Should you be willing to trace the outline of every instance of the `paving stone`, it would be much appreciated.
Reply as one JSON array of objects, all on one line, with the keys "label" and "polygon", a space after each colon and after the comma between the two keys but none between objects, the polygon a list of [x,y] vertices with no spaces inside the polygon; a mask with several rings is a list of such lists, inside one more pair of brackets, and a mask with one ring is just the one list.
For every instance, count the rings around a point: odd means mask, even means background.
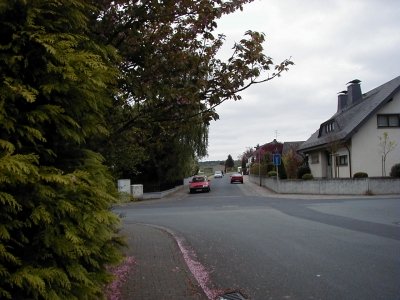
[{"label": "paving stone", "polygon": [[163,230],[145,225],[124,223],[122,232],[127,238],[128,247],[126,254],[135,258],[136,263],[132,268],[128,275],[126,280],[121,289],[121,300],[166,300],[170,299],[179,300],[202,300],[207,298],[188,268],[178,247],[175,241],[171,235]]}]

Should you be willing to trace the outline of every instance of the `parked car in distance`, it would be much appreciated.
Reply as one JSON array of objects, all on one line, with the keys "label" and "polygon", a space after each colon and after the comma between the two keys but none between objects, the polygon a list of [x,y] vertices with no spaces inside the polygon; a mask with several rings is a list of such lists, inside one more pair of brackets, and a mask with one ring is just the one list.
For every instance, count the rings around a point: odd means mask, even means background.
[{"label": "parked car in distance", "polygon": [[243,184],[243,175],[239,173],[236,173],[231,175],[231,179],[230,180],[231,184],[235,182],[239,182]]},{"label": "parked car in distance", "polygon": [[196,175],[198,176],[194,176],[190,182],[189,180],[189,189],[190,193],[199,192],[210,192],[210,180],[204,175]]},{"label": "parked car in distance", "polygon": [[220,171],[215,171],[214,176],[214,178],[222,178],[223,176],[222,172]]}]

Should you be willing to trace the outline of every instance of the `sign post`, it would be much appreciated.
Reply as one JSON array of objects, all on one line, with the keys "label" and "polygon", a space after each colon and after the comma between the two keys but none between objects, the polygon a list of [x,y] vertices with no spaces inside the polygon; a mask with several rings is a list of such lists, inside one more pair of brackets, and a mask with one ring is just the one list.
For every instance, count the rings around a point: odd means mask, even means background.
[{"label": "sign post", "polygon": [[274,154],[273,155],[273,163],[276,167],[277,178],[278,186],[278,191],[279,189],[279,170],[278,166],[281,165],[281,155],[278,153]]},{"label": "sign post", "polygon": [[276,167],[277,166],[281,165],[281,156],[278,152],[277,154],[273,154],[273,163]]}]

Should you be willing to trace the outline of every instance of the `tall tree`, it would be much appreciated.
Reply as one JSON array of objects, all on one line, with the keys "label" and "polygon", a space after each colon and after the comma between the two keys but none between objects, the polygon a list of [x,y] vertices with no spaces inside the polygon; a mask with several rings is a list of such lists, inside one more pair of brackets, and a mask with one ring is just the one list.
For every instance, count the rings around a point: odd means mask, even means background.
[{"label": "tall tree", "polygon": [[228,168],[230,169],[234,167],[234,161],[231,155],[229,154],[227,159],[225,163],[226,168],[228,169]]},{"label": "tall tree", "polygon": [[82,0],[61,1],[53,0],[27,1],[2,1],[0,3],[0,240],[0,299],[90,299],[101,298],[104,285],[111,277],[106,271],[106,265],[118,261],[121,256],[119,249],[120,239],[117,235],[119,220],[109,209],[115,198],[115,187],[101,156],[89,148],[90,140],[107,134],[103,116],[110,105],[112,85],[118,73],[108,62],[116,61],[113,49],[100,46],[88,37],[87,17],[94,14],[94,8]]},{"label": "tall tree", "polygon": [[[120,89],[113,109],[123,110],[123,114],[110,113],[113,134],[108,144],[115,144],[115,138],[118,142],[125,143],[119,136],[128,132],[128,136],[136,135],[136,144],[144,150],[140,152],[147,155],[147,168],[154,170],[156,178],[165,171],[159,168],[159,159],[171,159],[169,165],[176,170],[172,174],[178,174],[177,170],[183,169],[181,164],[196,157],[206,156],[208,143],[208,127],[211,121],[219,118],[215,108],[226,100],[240,100],[240,92],[257,83],[265,82],[279,75],[292,63],[288,59],[277,65],[263,51],[264,34],[247,30],[244,38],[234,45],[231,57],[226,61],[219,59],[217,55],[224,42],[224,35],[214,35],[218,19],[224,15],[232,13],[252,0],[215,1],[211,0],[196,1],[184,0],[178,1],[162,0],[135,1],[123,0],[118,1],[104,0],[96,3],[102,10],[101,14],[92,19],[98,37],[102,42],[117,47],[123,59],[120,65],[121,75],[119,85]],[[108,145],[102,145],[106,156],[113,156]],[[133,160],[138,151],[124,154]],[[271,74],[264,77],[266,70]]]}]

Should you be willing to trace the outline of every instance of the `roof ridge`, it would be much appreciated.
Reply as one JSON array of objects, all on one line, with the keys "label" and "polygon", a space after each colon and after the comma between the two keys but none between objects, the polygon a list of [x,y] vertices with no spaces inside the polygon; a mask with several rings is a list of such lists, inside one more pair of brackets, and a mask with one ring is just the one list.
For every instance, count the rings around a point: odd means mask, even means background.
[{"label": "roof ridge", "polygon": [[[325,145],[329,137],[336,136],[335,140],[342,140],[351,137],[358,128],[373,114],[383,105],[392,98],[394,94],[400,91],[400,75],[391,80],[372,89],[362,95],[362,100],[349,106],[345,110],[337,112],[328,119],[321,123],[318,130],[311,135],[309,139],[304,142],[300,147],[301,150],[312,148]],[[337,130],[327,133],[323,133],[323,126],[333,120],[337,123]],[[318,132],[322,132],[323,134],[319,135]]]}]

